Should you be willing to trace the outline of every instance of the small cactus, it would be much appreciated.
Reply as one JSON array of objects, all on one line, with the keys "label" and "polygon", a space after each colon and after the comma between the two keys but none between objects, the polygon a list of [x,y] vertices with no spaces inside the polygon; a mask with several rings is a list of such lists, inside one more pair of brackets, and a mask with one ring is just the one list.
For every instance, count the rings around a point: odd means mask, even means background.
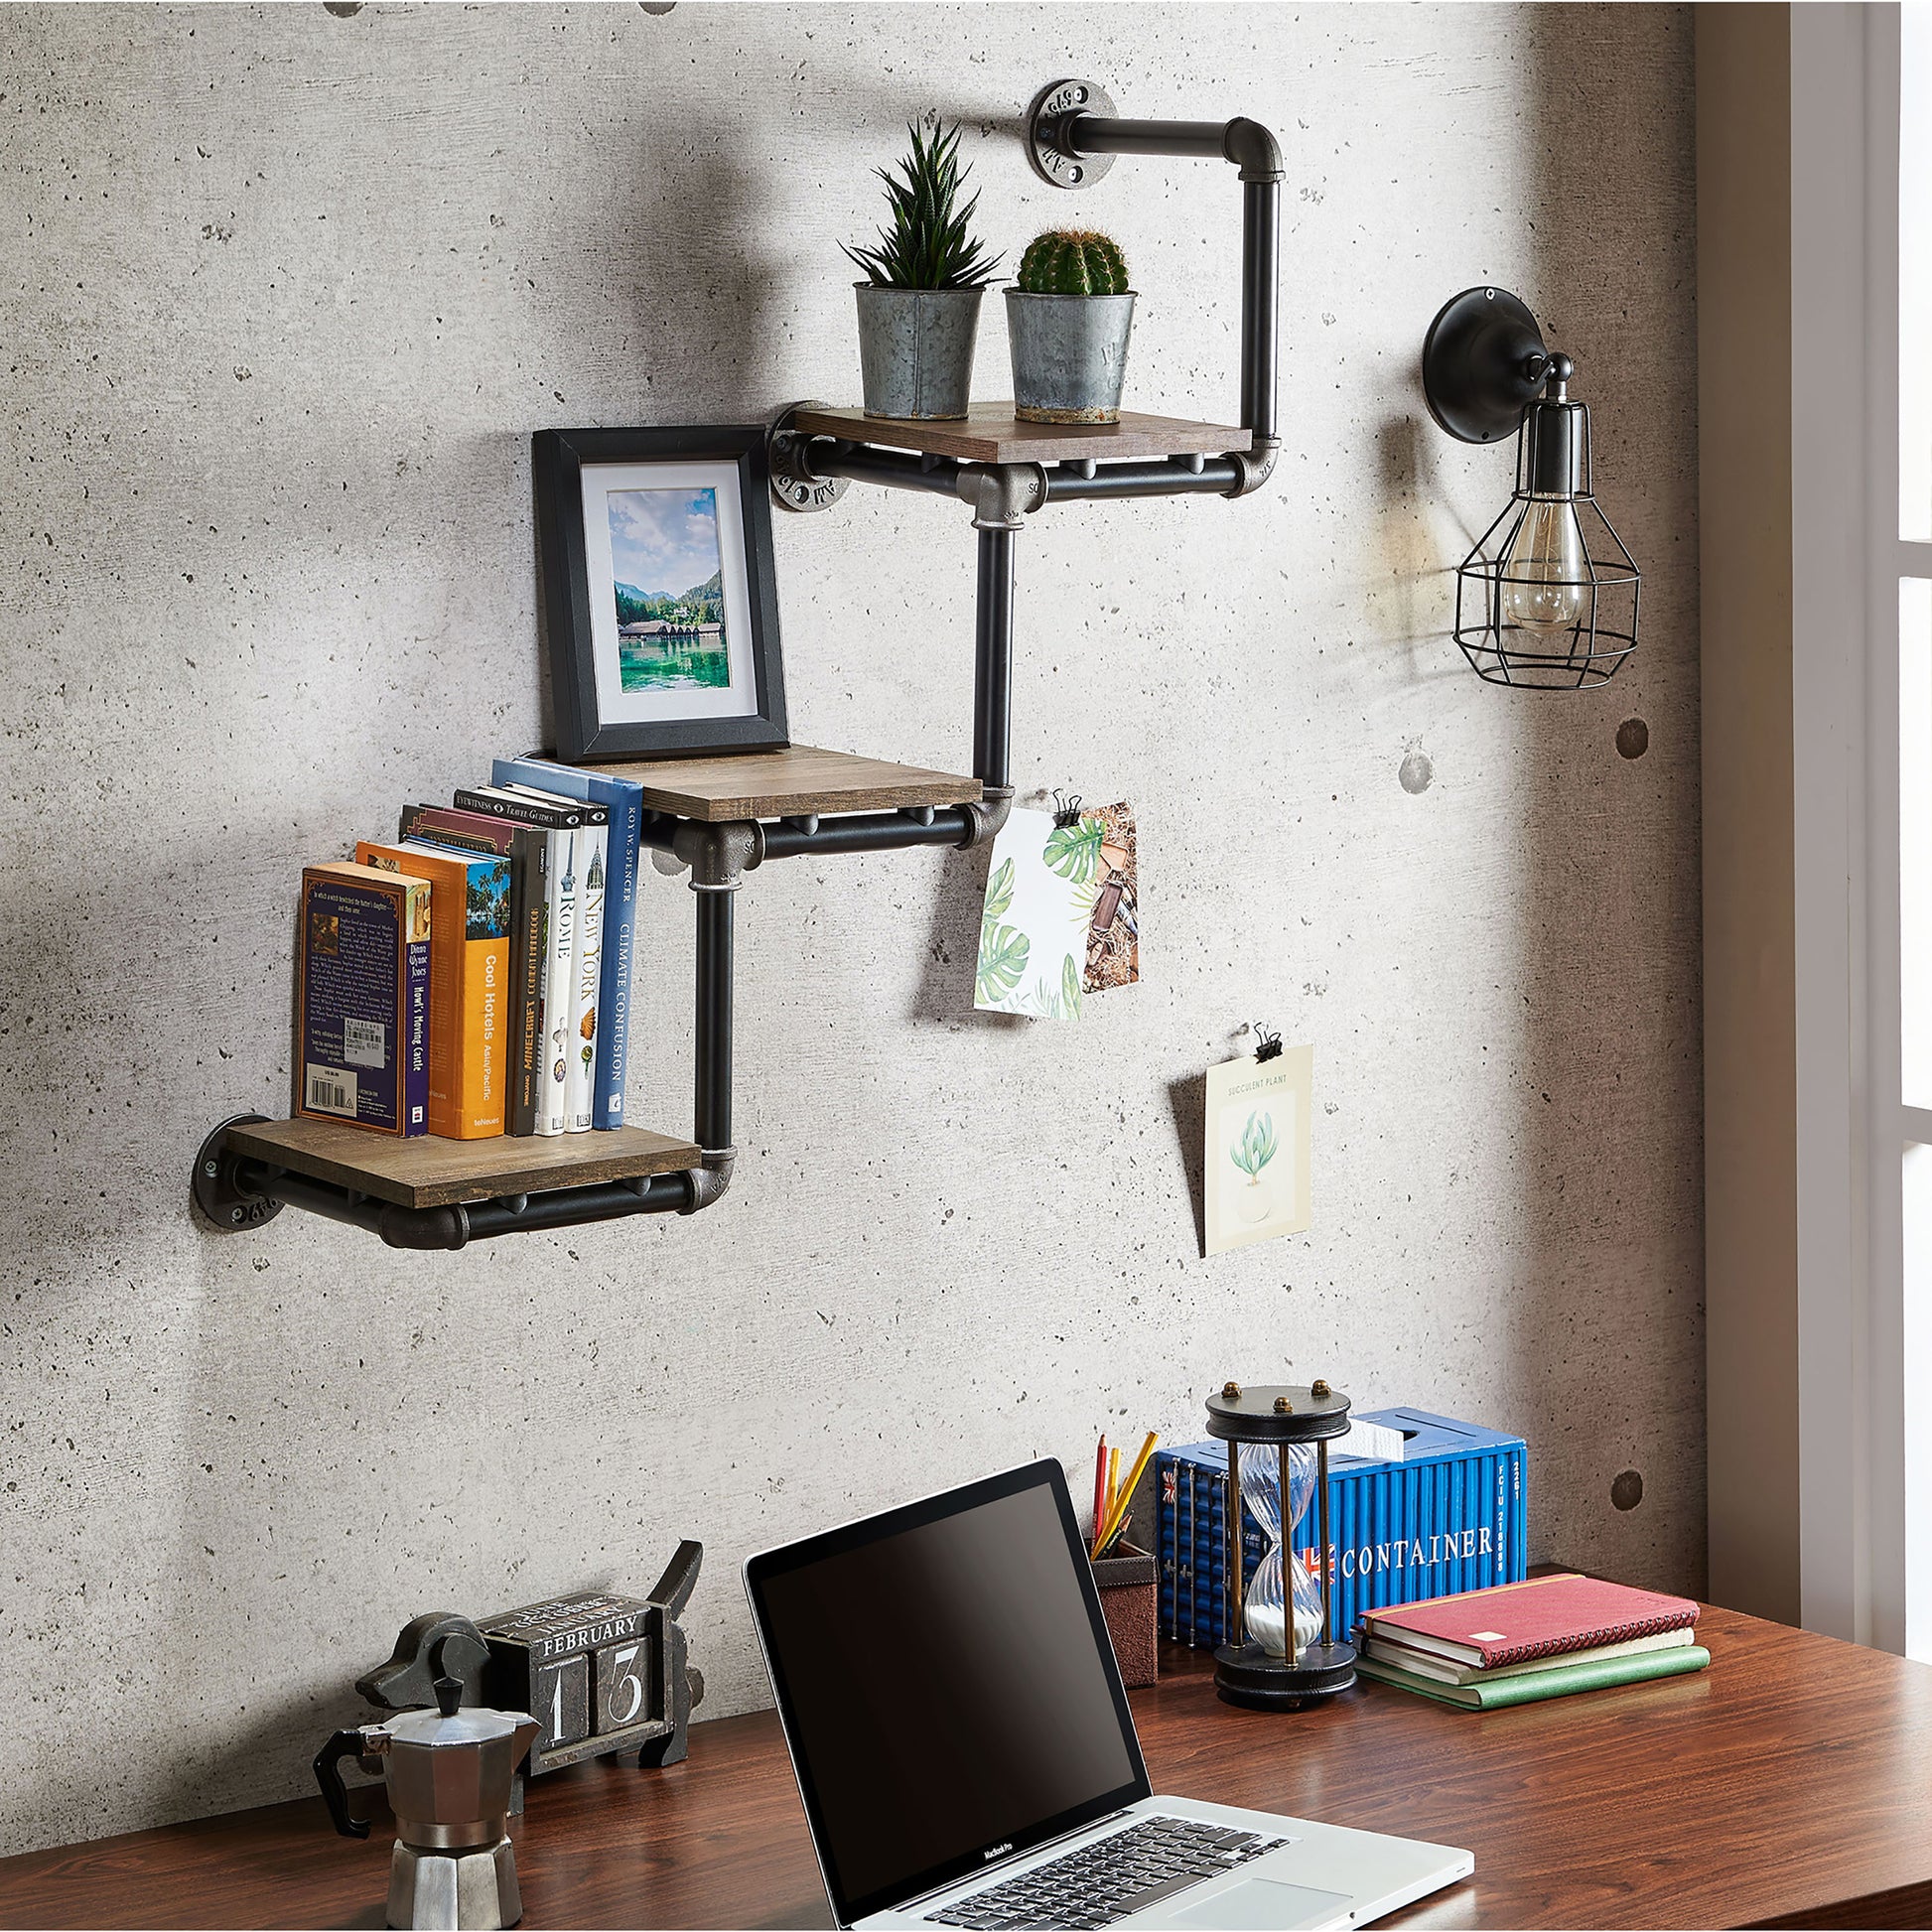
[{"label": "small cactus", "polygon": [[1129,292],[1127,264],[1118,245],[1105,235],[1086,231],[1053,231],[1039,235],[1027,247],[1018,272],[1017,287],[1022,293],[1068,296],[1121,295]]}]

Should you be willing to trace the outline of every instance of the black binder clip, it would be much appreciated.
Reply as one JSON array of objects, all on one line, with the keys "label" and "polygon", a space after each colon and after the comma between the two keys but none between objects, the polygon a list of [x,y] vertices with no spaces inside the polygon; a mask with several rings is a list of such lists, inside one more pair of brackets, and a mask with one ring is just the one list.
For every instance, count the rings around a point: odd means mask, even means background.
[{"label": "black binder clip", "polygon": [[1065,829],[1075,825],[1080,821],[1082,800],[1078,793],[1064,794],[1056,787],[1052,793],[1055,803],[1054,824],[1057,829]]},{"label": "black binder clip", "polygon": [[1252,1030],[1259,1041],[1254,1056],[1259,1064],[1281,1055],[1283,1048],[1280,1035],[1271,1032],[1259,1023],[1253,1023]]}]

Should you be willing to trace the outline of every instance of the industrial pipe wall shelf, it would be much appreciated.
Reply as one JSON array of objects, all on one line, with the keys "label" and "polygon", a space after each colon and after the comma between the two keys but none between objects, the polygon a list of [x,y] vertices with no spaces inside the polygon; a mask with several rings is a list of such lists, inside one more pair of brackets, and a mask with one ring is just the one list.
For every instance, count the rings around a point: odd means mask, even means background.
[{"label": "industrial pipe wall shelf", "polygon": [[829,509],[854,481],[957,498],[971,506],[978,537],[972,776],[956,775],[798,747],[771,753],[602,765],[643,787],[642,842],[668,871],[688,870],[696,912],[693,1139],[685,1142],[639,1129],[465,1142],[429,1137],[395,1140],[335,1122],[238,1116],[212,1129],[196,1156],[193,1196],[217,1229],[255,1228],[290,1205],[374,1232],[394,1248],[460,1248],[473,1240],[653,1213],[696,1213],[723,1195],[732,1172],[733,902],[747,873],[783,858],[989,842],[1011,809],[1010,738],[1015,537],[1028,517],[1052,503],[1192,494],[1247,495],[1268,481],[1277,457],[1277,301],[1281,153],[1270,131],[1249,119],[1213,123],[1122,120],[1095,82],[1064,79],[1040,90],[1029,111],[1026,138],[1031,163],[1052,185],[1073,190],[1102,178],[1118,154],[1216,158],[1237,166],[1243,186],[1241,423],[1235,427],[1125,413],[1115,425],[1022,423],[1008,409],[977,409],[963,423],[882,420],[817,404],[795,404],[772,425],[767,444],[772,494],[784,509]]}]

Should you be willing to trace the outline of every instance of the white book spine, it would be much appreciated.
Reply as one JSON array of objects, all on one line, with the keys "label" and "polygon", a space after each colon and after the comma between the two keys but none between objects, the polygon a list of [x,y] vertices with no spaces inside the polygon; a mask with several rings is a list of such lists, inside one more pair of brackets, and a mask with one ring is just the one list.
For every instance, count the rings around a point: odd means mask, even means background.
[{"label": "white book spine", "polygon": [[557,1135],[570,1131],[568,1091],[571,1054],[573,979],[577,941],[579,881],[576,872],[576,844],[586,835],[580,830],[558,830],[548,833],[549,861],[546,893],[548,949],[545,971],[544,1010],[544,1053],[535,1131],[540,1135]]},{"label": "white book spine", "polygon": [[567,1088],[567,1111],[570,1131],[590,1131],[594,1124],[595,1069],[601,982],[608,825],[584,826],[576,835],[580,870],[573,964],[570,1048]]}]

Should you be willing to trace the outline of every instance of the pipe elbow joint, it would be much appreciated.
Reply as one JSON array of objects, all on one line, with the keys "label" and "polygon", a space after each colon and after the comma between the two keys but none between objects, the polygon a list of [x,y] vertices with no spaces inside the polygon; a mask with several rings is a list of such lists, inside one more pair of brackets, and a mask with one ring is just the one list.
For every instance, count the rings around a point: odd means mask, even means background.
[{"label": "pipe elbow joint", "polygon": [[959,842],[959,849],[969,849],[991,842],[1005,825],[1012,807],[1014,787],[1008,786],[985,786],[981,800],[966,802],[961,808],[966,817],[967,833]]},{"label": "pipe elbow joint", "polygon": [[1243,182],[1281,182],[1284,174],[1282,151],[1276,138],[1266,126],[1250,118],[1238,117],[1225,124],[1223,150],[1226,159],[1237,166]]},{"label": "pipe elbow joint", "polygon": [[697,1213],[723,1196],[731,1181],[736,1156],[736,1149],[726,1149],[716,1152],[703,1152],[701,1166],[685,1172],[689,1199],[678,1211],[682,1216]]},{"label": "pipe elbow joint", "polygon": [[461,1203],[435,1207],[416,1207],[392,1206],[380,1213],[378,1231],[383,1242],[391,1248],[414,1251],[460,1250],[467,1245],[470,1231],[468,1214]]},{"label": "pipe elbow joint", "polygon": [[1229,458],[1237,469],[1236,484],[1224,493],[1231,498],[1241,497],[1254,492],[1266,484],[1272,476],[1278,459],[1281,440],[1271,437],[1257,437],[1249,451],[1229,453]]}]

